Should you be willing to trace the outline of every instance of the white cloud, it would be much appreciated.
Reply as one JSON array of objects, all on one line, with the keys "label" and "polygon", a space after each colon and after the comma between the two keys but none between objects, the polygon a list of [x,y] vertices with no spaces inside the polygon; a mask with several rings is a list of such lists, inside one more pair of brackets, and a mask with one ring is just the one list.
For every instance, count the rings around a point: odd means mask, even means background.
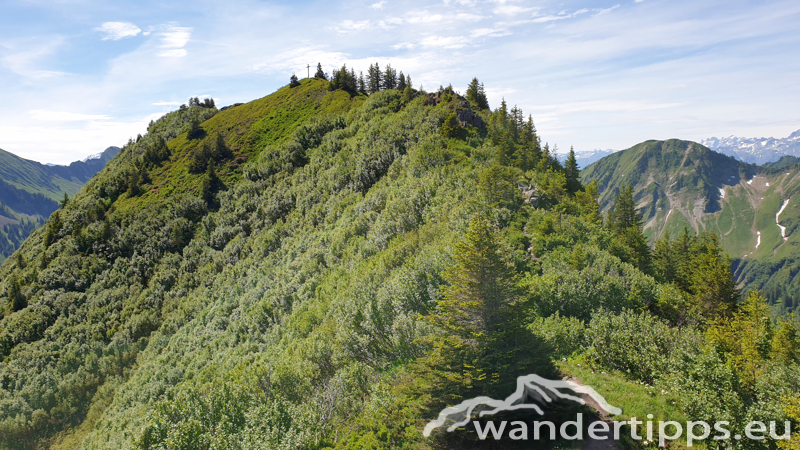
[{"label": "white cloud", "polygon": [[181,27],[170,25],[167,29],[160,34],[161,48],[182,48],[187,44],[191,36],[192,28],[188,27]]},{"label": "white cloud", "polygon": [[433,48],[456,49],[461,48],[469,44],[469,40],[467,38],[458,36],[445,37],[439,36],[430,36],[420,40],[420,46],[428,48],[435,47]]},{"label": "white cloud", "polygon": [[383,9],[386,3],[386,0],[381,0],[381,1],[371,4],[370,7],[371,9],[378,10]]},{"label": "white cloud", "polygon": [[455,16],[456,21],[461,21],[476,22],[485,19],[485,16],[480,15],[476,14],[466,13],[460,13]]},{"label": "white cloud", "polygon": [[28,112],[28,115],[34,119],[42,121],[76,122],[82,121],[87,122],[87,121],[108,120],[111,118],[105,115],[93,115],[61,111],[33,110]]},{"label": "white cloud", "polygon": [[371,20],[355,21],[348,19],[341,22],[335,29],[338,33],[347,33],[353,31],[359,31],[366,30],[372,28],[370,21]]},{"label": "white cloud", "polygon": [[181,102],[177,102],[161,101],[162,102],[157,102],[151,103],[151,105],[156,106],[178,106],[182,104]]},{"label": "white cloud", "polygon": [[613,6],[608,8],[601,9],[594,15],[597,16],[602,15],[610,12],[620,7],[621,5],[619,4],[617,4]]},{"label": "white cloud", "polygon": [[392,46],[392,48],[397,49],[413,49],[416,45],[410,42],[404,42],[402,43],[396,44]]},{"label": "white cloud", "polygon": [[133,37],[137,35],[142,31],[139,27],[132,23],[126,22],[105,22],[99,27],[95,28],[96,31],[100,31],[107,34],[101,40],[119,40],[128,37]]},{"label": "white cloud", "polygon": [[159,33],[160,44],[159,48],[168,49],[158,53],[158,57],[177,58],[186,57],[187,52],[183,47],[189,42],[193,28],[189,27],[181,27],[174,25],[167,25],[164,30]]},{"label": "white cloud", "polygon": [[588,9],[581,9],[569,14],[563,11],[556,15],[550,15],[536,18],[531,21],[537,23],[543,23],[572,18],[589,11]]},{"label": "white cloud", "polygon": [[408,23],[415,24],[421,24],[434,23],[442,21],[444,17],[440,14],[431,14],[427,10],[423,11],[415,11],[408,14],[406,20]]},{"label": "white cloud", "polygon": [[383,29],[385,30],[389,30],[394,28],[398,25],[403,24],[403,19],[399,18],[394,17],[396,18],[391,18],[379,21],[378,26]]},{"label": "white cloud", "polygon": [[504,29],[484,28],[480,28],[474,30],[470,33],[471,37],[499,37],[508,35],[513,34],[509,31]]},{"label": "white cloud", "polygon": [[515,5],[501,4],[493,9],[493,13],[499,15],[506,15],[510,16],[513,15],[517,15],[536,10],[532,7],[524,7]]}]

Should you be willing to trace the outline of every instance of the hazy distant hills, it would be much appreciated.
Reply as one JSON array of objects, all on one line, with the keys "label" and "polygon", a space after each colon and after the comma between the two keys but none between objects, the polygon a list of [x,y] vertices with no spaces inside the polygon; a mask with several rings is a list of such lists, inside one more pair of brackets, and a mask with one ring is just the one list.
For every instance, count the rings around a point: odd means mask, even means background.
[{"label": "hazy distant hills", "polygon": [[629,184],[633,185],[636,200],[645,222],[645,235],[653,242],[667,232],[674,236],[686,227],[693,232],[710,231],[718,233],[724,246],[736,263],[738,279],[746,286],[762,289],[775,301],[796,302],[800,299],[800,283],[793,275],[800,266],[800,195],[800,165],[797,157],[785,157],[778,162],[759,166],[743,162],[690,141],[669,140],[665,141],[647,141],[608,156],[582,170],[582,181],[597,179],[600,192],[599,203],[605,212],[612,205],[621,187]]},{"label": "hazy distant hills", "polygon": [[67,166],[57,165],[46,165],[19,157],[0,148],[0,261],[9,256],[34,229],[42,224],[49,215],[59,207],[58,202],[66,193],[71,197],[97,172],[121,150],[117,147],[110,147],[100,153],[81,161],[74,162]]}]

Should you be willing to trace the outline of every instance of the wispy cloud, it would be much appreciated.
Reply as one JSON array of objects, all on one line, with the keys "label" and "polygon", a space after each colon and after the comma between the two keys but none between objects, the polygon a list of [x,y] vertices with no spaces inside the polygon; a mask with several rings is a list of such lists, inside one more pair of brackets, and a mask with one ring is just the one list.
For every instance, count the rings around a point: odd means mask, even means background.
[{"label": "wispy cloud", "polygon": [[163,57],[183,57],[187,55],[187,51],[183,48],[189,41],[191,37],[192,28],[188,27],[182,27],[174,25],[168,25],[160,34],[159,38],[161,43],[160,43],[159,47],[163,49],[168,49],[158,53],[158,56]]},{"label": "wispy cloud", "polygon": [[535,18],[531,22],[538,23],[543,23],[572,18],[590,11],[587,9],[581,9],[569,14],[565,13],[567,12],[562,12],[557,15],[549,15]]},{"label": "wispy cloud", "polygon": [[161,102],[157,102],[151,103],[151,105],[156,106],[178,106],[182,104],[181,102],[159,101]]},{"label": "wispy cloud", "polygon": [[439,22],[443,20],[444,16],[440,14],[433,14],[426,10],[422,11],[414,11],[407,14],[406,18],[406,22],[413,24],[426,24]]},{"label": "wispy cloud", "polygon": [[452,36],[448,37],[438,36],[429,36],[420,41],[420,46],[427,48],[435,48],[454,49],[463,48],[471,42],[467,38],[459,36]]},{"label": "wispy cloud", "polygon": [[95,30],[106,34],[101,40],[119,40],[128,37],[133,37],[139,34],[142,30],[134,24],[129,22],[105,22],[99,27],[95,28]]},{"label": "wispy cloud", "polygon": [[371,4],[370,7],[371,9],[378,10],[383,9],[386,4],[386,0],[381,0],[381,1]]},{"label": "wispy cloud", "polygon": [[348,19],[339,23],[335,30],[340,33],[347,33],[349,32],[366,30],[372,28],[370,20],[355,21]]},{"label": "wispy cloud", "polygon": [[475,38],[480,37],[499,37],[508,35],[513,34],[506,29],[494,28],[480,28],[473,30],[470,34],[470,36]]},{"label": "wispy cloud", "polygon": [[622,5],[618,4],[617,4],[613,6],[608,8],[602,8],[598,10],[594,10],[598,12],[594,15],[597,16],[609,13],[614,10],[620,7]]}]

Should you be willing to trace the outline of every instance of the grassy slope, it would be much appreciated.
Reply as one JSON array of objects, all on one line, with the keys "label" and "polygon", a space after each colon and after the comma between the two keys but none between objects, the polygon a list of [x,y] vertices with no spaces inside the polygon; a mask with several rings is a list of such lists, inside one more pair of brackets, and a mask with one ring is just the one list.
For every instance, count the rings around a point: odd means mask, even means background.
[{"label": "grassy slope", "polygon": [[40,193],[54,200],[61,200],[65,191],[71,196],[79,191],[83,184],[77,180],[68,180],[53,174],[42,164],[24,159],[6,151],[0,149],[0,178],[22,190],[32,193]]}]

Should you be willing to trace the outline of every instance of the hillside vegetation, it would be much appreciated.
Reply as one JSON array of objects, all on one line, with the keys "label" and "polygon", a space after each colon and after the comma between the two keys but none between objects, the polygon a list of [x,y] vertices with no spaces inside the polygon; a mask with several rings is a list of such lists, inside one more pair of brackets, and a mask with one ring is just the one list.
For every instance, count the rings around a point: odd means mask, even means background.
[{"label": "hillside vegetation", "polygon": [[[480,109],[448,88],[429,95],[411,88],[375,90],[368,96],[358,89],[337,89],[322,78],[295,80],[265,98],[221,110],[192,104],[154,122],[144,137],[132,142],[0,267],[2,282],[0,342],[0,448],[167,449],[313,449],[476,448],[482,444],[467,430],[422,437],[422,428],[446,406],[480,394],[503,398],[513,390],[517,376],[532,373],[556,378],[580,365],[615,374],[596,380],[598,389],[648,384],[661,390],[635,390],[645,401],[696,419],[726,419],[739,432],[749,417],[780,421],[792,416],[799,381],[797,331],[792,323],[764,321],[766,301],[753,293],[742,305],[720,246],[713,236],[670,243],[684,263],[675,268],[647,248],[630,190],[622,192],[609,222],[602,223],[594,185],[581,186],[574,164],[563,166],[541,145],[532,122],[517,108]],[[776,444],[771,440],[746,444],[763,448]]]}]

